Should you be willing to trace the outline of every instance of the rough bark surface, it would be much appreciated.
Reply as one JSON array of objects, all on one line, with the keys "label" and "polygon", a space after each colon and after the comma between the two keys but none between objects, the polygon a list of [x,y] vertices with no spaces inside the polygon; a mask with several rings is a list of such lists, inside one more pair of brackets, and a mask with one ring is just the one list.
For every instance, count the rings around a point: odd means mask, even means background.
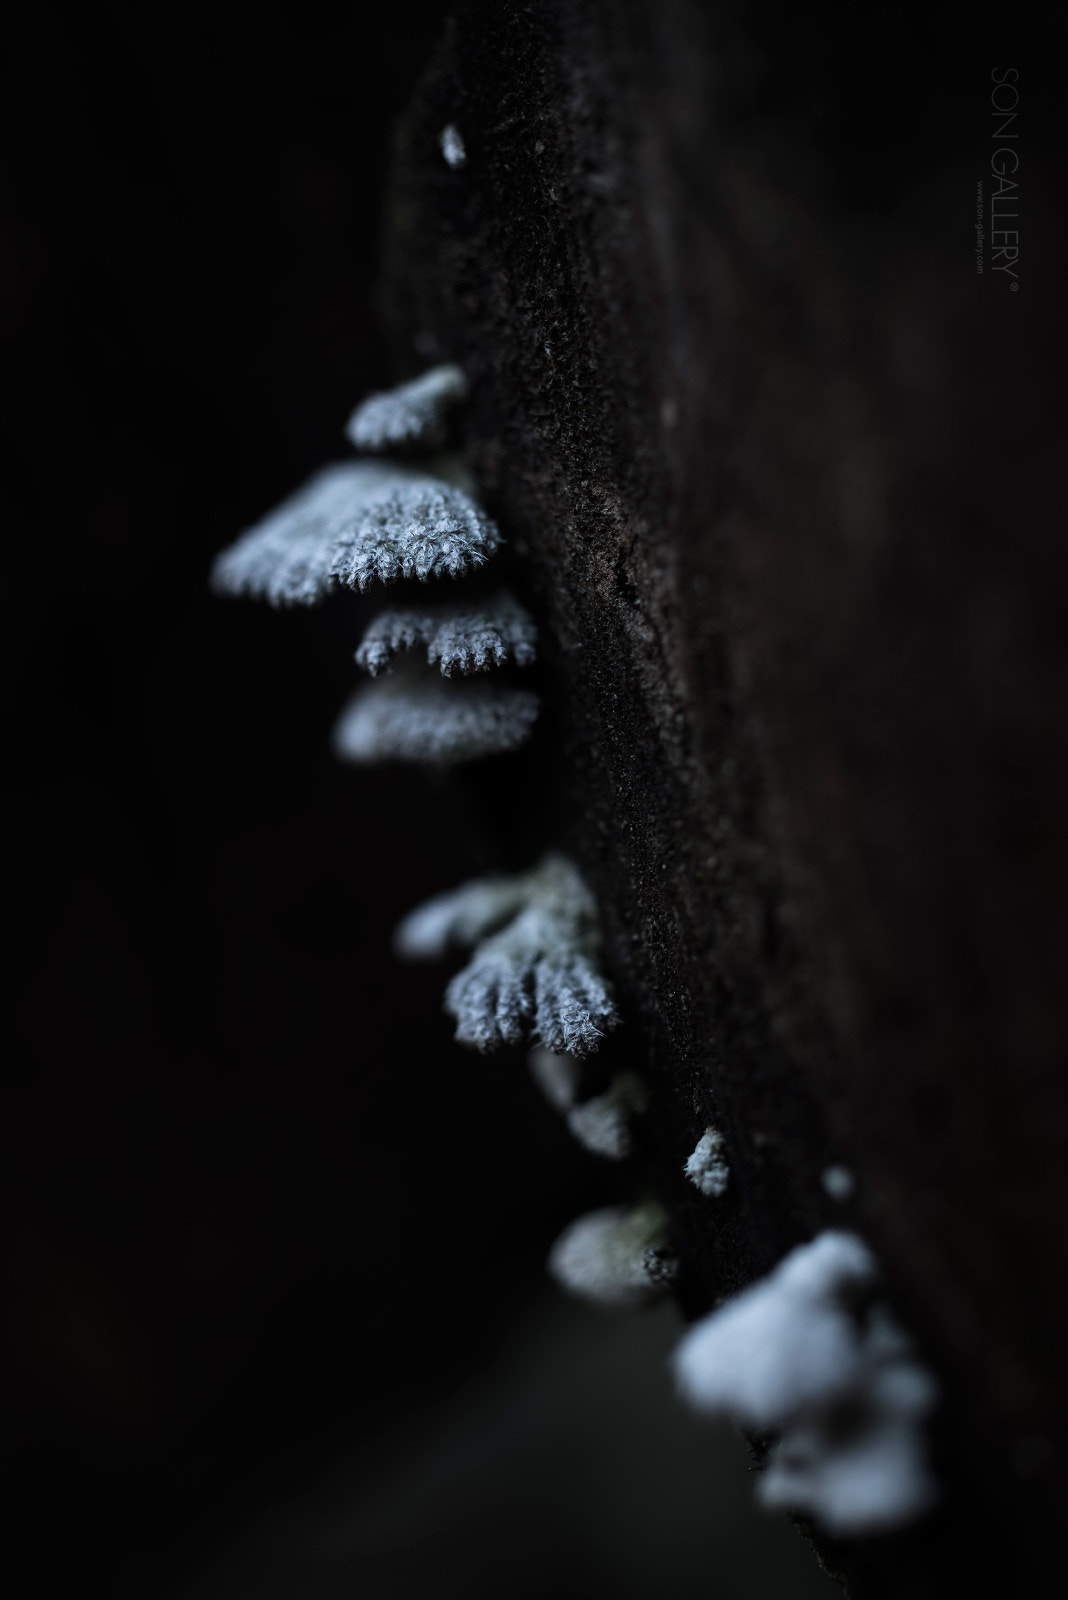
[{"label": "rough bark surface", "polygon": [[[1047,733],[1059,681],[1056,577],[1044,515],[1058,418],[1025,405],[1018,380],[1053,373],[1053,309],[1039,330],[1005,286],[977,280],[946,237],[986,150],[986,69],[976,74],[977,149],[962,165],[945,135],[953,96],[923,161],[884,148],[895,57],[843,103],[798,94],[792,50],[813,64],[821,17],[763,47],[777,14],[751,7],[744,28],[685,4],[481,0],[460,7],[403,126],[386,229],[385,304],[401,377],[440,358],[459,362],[472,383],[468,435],[476,474],[509,542],[520,589],[539,615],[549,725],[538,735],[539,810],[596,886],[628,1027],[618,1036],[652,1087],[645,1174],[671,1207],[682,1257],[681,1302],[697,1315],[826,1225],[854,1225],[877,1250],[892,1299],[944,1389],[931,1446],[946,1498],[925,1523],[883,1540],[816,1544],[855,1597],[975,1594],[997,1574],[1023,1589],[1050,1555],[1063,1496],[1065,1140],[1068,1113],[1054,1000],[1064,944],[1053,827],[1067,796]],[[725,1199],[704,1198],[683,1178],[683,1164],[709,1122],[724,1132],[733,1176]],[[819,1179],[832,1162],[856,1173],[855,1200],[835,1203]],[[998,462],[1031,462],[1024,519]],[[444,161],[439,136],[450,123],[463,138],[464,164]],[[516,795],[514,851],[536,830]]]}]

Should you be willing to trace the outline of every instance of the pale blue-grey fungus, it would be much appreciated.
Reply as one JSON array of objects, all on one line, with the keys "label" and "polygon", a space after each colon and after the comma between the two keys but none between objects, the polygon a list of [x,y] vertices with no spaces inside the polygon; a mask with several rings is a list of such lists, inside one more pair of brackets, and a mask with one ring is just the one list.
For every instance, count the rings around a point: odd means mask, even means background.
[{"label": "pale blue-grey fungus", "polygon": [[694,1150],[685,1163],[684,1170],[685,1174],[701,1193],[709,1197],[720,1198],[725,1194],[729,1183],[730,1171],[725,1155],[725,1143],[721,1134],[712,1125],[705,1129]]},{"label": "pale blue-grey fungus", "polygon": [[611,1160],[625,1160],[631,1156],[634,1146],[633,1123],[647,1111],[648,1097],[645,1085],[633,1072],[624,1071],[617,1074],[605,1091],[571,1107],[566,1114],[567,1125],[574,1138],[590,1153]]},{"label": "pale blue-grey fungus", "polygon": [[442,364],[411,381],[387,391],[372,394],[357,407],[346,425],[347,436],[359,451],[372,454],[401,450],[431,452],[440,448],[446,438],[451,413],[467,396],[467,380],[461,369],[453,364]]},{"label": "pale blue-grey fungus", "polygon": [[576,1297],[604,1309],[637,1309],[667,1295],[678,1273],[678,1260],[670,1246],[667,1214],[660,1203],[650,1200],[634,1205],[615,1205],[603,1207],[579,1217],[562,1232],[552,1247],[548,1263],[550,1273],[561,1286]]},{"label": "pale blue-grey fungus", "polygon": [[935,1504],[938,1488],[927,1464],[923,1425],[937,1398],[936,1382],[916,1359],[911,1342],[884,1304],[872,1298],[880,1277],[871,1250],[854,1234],[831,1230],[789,1253],[773,1272],[709,1314],[684,1336],[673,1361],[680,1391],[698,1411],[731,1418],[746,1429],[777,1435],[758,1483],[758,1498],[766,1507],[806,1513],[836,1536],[851,1537],[888,1531],[911,1522]]},{"label": "pale blue-grey fungus", "polygon": [[454,169],[462,167],[466,162],[467,157],[465,145],[461,135],[455,124],[450,123],[444,127],[441,133],[439,143],[443,156],[448,166]]},{"label": "pale blue-grey fungus", "polygon": [[417,908],[399,927],[395,941],[400,954],[410,958],[434,959],[455,945],[476,947],[470,961],[446,988],[445,1010],[456,1019],[456,1040],[483,1051],[533,1038],[555,1053],[582,1056],[598,1049],[604,1032],[619,1021],[609,986],[598,966],[600,938],[594,901],[573,862],[552,853],[530,872],[515,877],[479,879]]},{"label": "pale blue-grey fungus", "polygon": [[583,1063],[569,1054],[556,1054],[538,1045],[528,1053],[528,1065],[532,1078],[548,1102],[564,1116],[569,1130],[578,1142],[591,1153],[612,1160],[626,1160],[633,1152],[633,1123],[648,1109],[648,1093],[645,1085],[636,1074],[628,1070],[618,1071],[604,1091],[593,1095],[583,1094],[586,1075]]},{"label": "pale blue-grey fungus", "polygon": [[488,876],[470,881],[458,888],[437,895],[409,913],[396,930],[394,941],[398,955],[410,960],[438,960],[454,949],[470,948],[514,917],[528,903],[530,874]]},{"label": "pale blue-grey fungus", "polygon": [[832,1165],[824,1170],[821,1176],[822,1185],[827,1195],[836,1202],[843,1203],[852,1198],[855,1188],[855,1179],[853,1173],[847,1168],[841,1165]]},{"label": "pale blue-grey fungus", "polygon": [[578,1103],[586,1070],[583,1062],[567,1054],[557,1054],[541,1046],[534,1046],[528,1053],[528,1068],[534,1082],[550,1106],[561,1114],[565,1114]]},{"label": "pale blue-grey fungus", "polygon": [[460,487],[421,469],[393,463],[353,461],[327,467],[220,555],[213,566],[212,585],[217,593],[262,598],[277,606],[316,604],[336,586],[364,590],[376,582],[461,576],[483,564],[499,547],[497,526]]},{"label": "pale blue-grey fungus", "polygon": [[530,615],[507,591],[483,599],[388,607],[379,612],[368,626],[354,657],[359,667],[374,676],[389,668],[397,654],[425,646],[427,663],[439,666],[443,676],[481,672],[512,662],[521,667],[533,664],[536,652],[536,627]]},{"label": "pale blue-grey fungus", "polygon": [[449,765],[514,750],[529,737],[539,710],[538,697],[530,690],[492,682],[449,683],[425,671],[404,672],[358,688],[342,712],[332,732],[332,746],[339,759],[358,765],[392,760]]}]

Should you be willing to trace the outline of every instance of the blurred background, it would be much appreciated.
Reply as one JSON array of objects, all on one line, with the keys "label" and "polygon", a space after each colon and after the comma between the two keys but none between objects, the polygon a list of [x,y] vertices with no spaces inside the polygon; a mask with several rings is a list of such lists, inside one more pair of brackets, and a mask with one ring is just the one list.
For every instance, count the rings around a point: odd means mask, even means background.
[{"label": "blurred background", "polygon": [[515,1062],[480,1062],[457,1051],[440,1008],[442,975],[395,965],[390,930],[409,907],[481,866],[462,791],[409,774],[344,772],[330,761],[326,734],[353,681],[353,621],[344,604],[294,615],[212,600],[206,586],[212,554],[344,447],[340,429],[357,398],[388,379],[373,308],[377,229],[392,124],[433,47],[442,8],[409,3],[343,12],[302,2],[260,5],[252,22],[220,5],[25,6],[8,24],[3,82],[2,324],[9,462],[3,474],[11,1001],[4,1137],[3,1281],[7,1323],[5,1594],[17,1600],[78,1592],[133,1597],[501,1596],[813,1595],[830,1591],[793,1529],[752,1512],[743,1446],[687,1419],[673,1401],[664,1362],[678,1331],[673,1310],[616,1322],[566,1304],[543,1284],[547,1245],[575,1213],[626,1192],[629,1181],[574,1148]]}]

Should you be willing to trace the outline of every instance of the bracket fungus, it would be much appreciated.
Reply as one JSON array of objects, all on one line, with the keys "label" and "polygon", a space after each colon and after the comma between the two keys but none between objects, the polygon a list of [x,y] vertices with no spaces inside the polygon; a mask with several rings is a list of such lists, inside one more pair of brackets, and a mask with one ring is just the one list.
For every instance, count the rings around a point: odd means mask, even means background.
[{"label": "bracket fungus", "polygon": [[[758,1493],[764,1504],[808,1511],[834,1533],[853,1534],[896,1526],[922,1511],[935,1498],[918,1427],[934,1401],[934,1386],[884,1308],[870,1303],[876,1270],[870,1252],[850,1233],[826,1233],[692,1329],[675,1355],[679,1386],[696,1407],[781,1436],[770,1451]],[[598,1155],[620,1160],[632,1152],[631,1122],[645,1109],[646,1088],[631,1072],[619,1073],[602,1092],[584,1098],[581,1058],[596,1050],[619,1016],[599,964],[600,937],[594,900],[573,862],[551,852],[527,873],[474,880],[415,909],[396,931],[396,950],[407,958],[438,958],[455,946],[473,951],[444,992],[459,1042],[486,1051],[532,1039],[531,1070],[580,1143]],[[326,468],[217,558],[211,578],[217,593],[260,597],[277,606],[315,604],[337,587],[359,590],[398,579],[465,578],[497,551],[498,529],[467,491],[462,467],[439,459],[437,472],[393,462],[355,460]],[[355,653],[356,664],[377,680],[358,689],[334,728],[333,747],[340,759],[360,763],[394,759],[447,764],[513,749],[529,737],[539,709],[535,693],[488,677],[490,670],[534,661],[534,621],[506,590],[427,605],[395,604],[372,618]],[[551,1273],[567,1290],[600,1307],[645,1305],[667,1292],[677,1272],[662,1205],[650,1201],[604,1207],[579,1218],[557,1238],[548,1261]],[[348,435],[363,450],[437,449],[467,385],[460,369],[444,365],[357,408]],[[685,1164],[686,1174],[705,1195],[721,1196],[729,1180],[721,1135],[710,1126]],[[824,1178],[829,1193],[845,1188]]]},{"label": "bracket fungus", "polygon": [[536,628],[528,612],[505,590],[486,599],[446,602],[434,605],[390,607],[378,613],[367,628],[355,656],[357,665],[374,677],[388,668],[398,654],[425,645],[427,663],[439,666],[443,676],[481,672],[513,662],[518,666],[532,665],[536,652]]},{"label": "bracket fungus", "polygon": [[607,1309],[632,1309],[652,1303],[667,1294],[677,1274],[677,1260],[670,1248],[666,1212],[658,1202],[646,1201],[634,1206],[616,1205],[599,1208],[576,1219],[558,1237],[549,1254],[549,1272],[561,1286],[580,1299]]},{"label": "bracket fungus", "polygon": [[633,1121],[647,1110],[648,1098],[645,1086],[635,1073],[626,1071],[617,1074],[607,1090],[572,1107],[566,1114],[567,1127],[578,1142],[591,1153],[612,1160],[626,1160],[633,1152]]},{"label": "bracket fungus", "polygon": [[445,1008],[457,1021],[456,1040],[484,1051],[532,1037],[554,1052],[584,1055],[598,1048],[602,1036],[618,1019],[608,983],[597,966],[600,938],[593,898],[572,862],[552,853],[530,872],[508,879],[480,879],[426,903],[402,922],[395,937],[399,953],[414,960],[441,957],[452,945],[475,946],[473,958],[446,988]]},{"label": "bracket fungus", "polygon": [[475,759],[515,749],[528,738],[539,711],[538,697],[529,690],[481,682],[451,686],[434,677],[423,678],[405,675],[364,686],[355,692],[333,728],[332,747],[339,759],[359,765],[389,760],[446,764]]},{"label": "bracket fungus", "polygon": [[851,1536],[889,1530],[909,1522],[933,1505],[937,1489],[927,1466],[921,1425],[937,1399],[934,1380],[914,1359],[911,1343],[875,1296],[879,1276],[872,1253],[855,1234],[829,1230],[789,1254],[770,1275],[733,1298],[693,1327],[682,1341],[673,1360],[681,1393],[702,1413],[727,1416],[746,1429],[780,1436],[769,1452],[757,1493],[765,1507],[807,1512],[834,1535]]},{"label": "bracket fungus", "polygon": [[[463,579],[496,553],[500,542],[496,525],[471,497],[468,471],[460,458],[438,457],[429,469],[393,462],[356,460],[327,467],[215,559],[211,580],[216,593],[262,598],[277,606],[316,604],[337,587],[359,590],[400,579]],[[395,760],[443,764],[469,760],[513,750],[529,738],[539,707],[534,692],[509,685],[470,685],[446,693],[439,681],[409,670],[394,681],[357,690],[335,724],[331,742],[339,759],[359,764]],[[534,661],[536,636],[533,620],[511,595],[503,590],[488,598],[470,597],[441,605],[390,607],[372,619],[356,652],[356,663],[373,677],[390,666],[395,655],[422,643],[443,677]],[[353,413],[347,432],[356,445],[364,450],[435,449],[443,442],[450,412],[466,397],[467,381],[459,367],[444,364],[388,392],[372,395]]]},{"label": "bracket fungus", "polygon": [[428,451],[436,450],[445,442],[450,414],[467,395],[467,380],[461,369],[454,364],[444,364],[431,369],[417,378],[387,391],[372,394],[357,407],[346,425],[346,435],[359,451],[374,453],[410,448]]},{"label": "bracket fungus", "polygon": [[483,564],[499,547],[496,525],[461,488],[423,470],[401,464],[351,460],[324,469],[217,558],[211,579],[216,593],[266,599],[273,605],[316,604],[336,586],[363,590],[378,582],[460,576]]}]

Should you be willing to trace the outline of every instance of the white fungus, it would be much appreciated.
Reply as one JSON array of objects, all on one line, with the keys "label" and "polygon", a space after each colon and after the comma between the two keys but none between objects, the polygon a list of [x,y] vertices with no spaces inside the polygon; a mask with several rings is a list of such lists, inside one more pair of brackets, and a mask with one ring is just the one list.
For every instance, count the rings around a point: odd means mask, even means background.
[{"label": "white fungus", "polygon": [[591,1153],[611,1160],[625,1160],[633,1153],[632,1122],[647,1109],[647,1092],[641,1080],[632,1072],[622,1072],[617,1075],[605,1092],[573,1106],[566,1114],[567,1127],[579,1143]]},{"label": "white fungus", "polygon": [[346,425],[346,434],[357,450],[374,454],[400,449],[436,450],[444,442],[450,412],[467,396],[467,381],[461,369],[450,363],[432,368],[418,378],[386,391],[372,394],[357,407]]},{"label": "white fungus", "polygon": [[797,1409],[838,1400],[853,1392],[865,1363],[851,1319],[843,1309],[843,1294],[872,1286],[875,1275],[874,1261],[863,1242],[849,1234],[830,1232],[789,1254],[772,1275],[739,1294],[689,1332],[678,1349],[676,1364],[682,1391],[700,1408],[731,1411],[745,1427],[776,1428]]},{"label": "white fungus", "polygon": [[398,927],[395,936],[395,946],[399,955],[412,960],[438,960],[452,948],[468,948],[515,916],[527,903],[530,893],[530,873],[512,876],[501,875],[473,880],[459,887],[434,897],[409,914]]},{"label": "white fungus", "polygon": [[267,599],[272,605],[315,604],[336,585],[362,590],[375,582],[406,578],[457,577],[481,565],[499,546],[497,527],[462,489],[423,470],[396,464],[356,461],[329,466],[216,558],[211,579],[215,592]]},{"label": "white fungus", "polygon": [[529,1053],[528,1064],[533,1079],[550,1105],[565,1116],[569,1129],[578,1142],[591,1153],[610,1159],[621,1160],[628,1158],[633,1150],[632,1121],[646,1111],[648,1102],[647,1089],[637,1075],[629,1071],[619,1072],[603,1093],[580,1100],[585,1076],[582,1063],[569,1054],[558,1054],[537,1046]]},{"label": "white fungus", "polygon": [[878,1275],[872,1253],[856,1235],[830,1230],[789,1254],[774,1272],[703,1319],[682,1340],[673,1363],[681,1391],[699,1411],[727,1416],[755,1432],[781,1434],[769,1453],[757,1493],[763,1505],[809,1513],[835,1536],[862,1535],[903,1525],[927,1509],[936,1497],[936,1487],[926,1464],[921,1425],[937,1398],[934,1380],[913,1358],[912,1345],[883,1306],[871,1302]]},{"label": "white fungus", "polygon": [[511,924],[479,945],[468,965],[446,986],[445,1009],[457,1020],[456,1039],[484,1051],[519,1042],[531,1034],[553,1050],[581,1055],[597,1048],[604,1029],[616,1020],[606,983],[587,955],[572,943],[570,932],[535,904],[523,910]]},{"label": "white fungus", "polygon": [[512,661],[522,667],[535,661],[536,631],[532,618],[509,593],[503,591],[486,599],[430,605],[386,608],[371,621],[355,654],[357,665],[374,676],[388,668],[397,654],[425,645],[429,664],[439,666],[443,676],[485,671]]},{"label": "white fungus", "polygon": [[705,1196],[720,1198],[725,1193],[729,1183],[730,1169],[724,1157],[724,1142],[721,1134],[714,1127],[708,1126],[684,1166],[684,1173]]},{"label": "white fungus", "polygon": [[548,1262],[550,1273],[563,1288],[589,1303],[609,1309],[630,1309],[651,1303],[667,1293],[677,1273],[677,1260],[669,1248],[666,1213],[658,1203],[646,1202],[635,1206],[613,1205],[583,1215],[565,1229],[552,1247]]},{"label": "white fungus", "polygon": [[461,167],[466,163],[466,151],[463,139],[455,125],[450,123],[442,130],[439,141],[441,150],[446,163],[453,169]]},{"label": "white fungus", "polygon": [[515,749],[529,737],[538,713],[538,698],[533,692],[495,683],[446,684],[438,677],[419,677],[406,674],[360,687],[346,706],[332,731],[332,746],[339,759],[358,765],[391,760],[449,764],[477,759]]},{"label": "white fungus", "polygon": [[839,1202],[845,1202],[854,1194],[855,1180],[853,1175],[845,1166],[835,1165],[826,1169],[821,1176],[822,1185],[829,1198]]},{"label": "white fungus", "polygon": [[447,986],[444,1007],[457,1021],[456,1039],[483,1051],[533,1038],[555,1053],[587,1054],[598,1047],[602,1034],[618,1020],[608,984],[596,965],[600,942],[594,901],[573,864],[559,855],[549,855],[533,870],[510,880],[495,878],[474,881],[419,908],[400,925],[396,940],[398,951],[407,957],[429,958],[441,955],[451,944],[477,945],[469,963]]},{"label": "white fungus", "polygon": [[583,1077],[582,1063],[569,1054],[557,1054],[540,1046],[535,1046],[528,1054],[528,1066],[535,1083],[549,1104],[559,1112],[564,1113],[576,1104]]}]

